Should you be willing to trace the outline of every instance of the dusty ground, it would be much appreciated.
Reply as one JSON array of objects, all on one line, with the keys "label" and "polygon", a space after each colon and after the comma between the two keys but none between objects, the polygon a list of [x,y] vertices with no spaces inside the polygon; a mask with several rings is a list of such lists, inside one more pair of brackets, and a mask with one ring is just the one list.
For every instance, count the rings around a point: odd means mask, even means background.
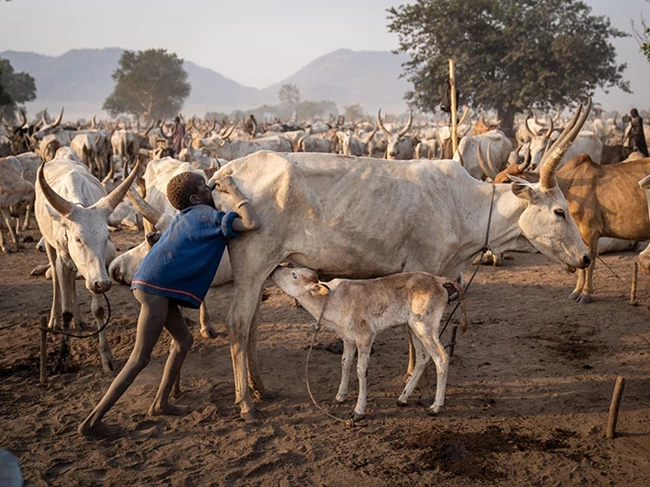
[{"label": "dusty ground", "polygon": [[[437,485],[454,486],[511,485],[608,485],[647,486],[650,482],[650,301],[650,280],[642,276],[639,283],[640,307],[628,306],[628,290],[601,264],[596,271],[597,300],[591,305],[577,305],[567,299],[575,279],[540,255],[517,254],[501,268],[482,267],[468,296],[470,330],[460,338],[450,369],[446,403],[439,417],[428,417],[413,397],[410,407],[398,408],[394,402],[401,391],[407,359],[407,335],[401,329],[380,336],[370,362],[368,417],[355,429],[335,422],[313,408],[304,387],[304,367],[309,339],[306,325],[314,321],[304,310],[291,307],[291,300],[274,287],[261,310],[259,347],[262,378],[277,398],[258,404],[267,418],[254,425],[238,420],[227,338],[202,339],[194,327],[195,343],[184,368],[182,403],[194,409],[187,417],[149,419],[145,414],[159,381],[168,346],[167,336],[158,347],[150,365],[106,418],[108,424],[120,427],[121,436],[93,441],[78,436],[75,429],[107,389],[114,375],[102,372],[94,340],[73,341],[75,372],[50,376],[47,388],[38,384],[38,318],[50,311],[51,282],[29,276],[29,270],[47,259],[30,247],[19,254],[0,255],[0,326],[17,324],[0,332],[0,444],[17,454],[27,479],[35,485],[247,485],[390,486]],[[107,333],[117,359],[123,363],[132,348],[138,307],[128,288],[117,285],[109,293],[114,317]],[[356,381],[348,404],[333,406],[339,378],[339,356],[321,348],[313,353],[310,365],[311,386],[318,400],[342,417],[352,412]],[[618,427],[619,437],[613,441],[602,438],[616,376],[627,378]],[[222,330],[232,290],[227,287],[210,290],[208,301],[214,321]],[[627,282],[635,253],[604,256],[606,263]],[[139,240],[136,234],[121,232],[112,235],[121,251]],[[89,320],[89,298],[83,289],[81,303]],[[50,367],[54,361],[55,337],[49,337]],[[318,341],[327,345],[334,336],[323,332]]]}]

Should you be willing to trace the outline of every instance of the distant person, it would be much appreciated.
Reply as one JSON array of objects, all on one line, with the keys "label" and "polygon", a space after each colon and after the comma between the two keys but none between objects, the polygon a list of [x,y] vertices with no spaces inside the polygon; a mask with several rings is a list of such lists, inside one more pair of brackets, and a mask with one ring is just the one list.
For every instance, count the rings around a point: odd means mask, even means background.
[{"label": "distant person", "polygon": [[633,108],[630,112],[630,128],[626,140],[628,142],[623,144],[643,154],[646,157],[648,157],[648,150],[645,138],[643,123],[643,121],[639,114],[637,109]]},{"label": "distant person", "polygon": [[247,133],[252,137],[250,138],[254,138],[255,135],[257,130],[257,122],[253,114],[250,114],[249,117],[244,124],[245,129]]},{"label": "distant person", "polygon": [[179,154],[184,147],[184,141],[186,133],[186,129],[179,116],[176,116],[174,120],[174,130],[173,134],[172,143],[173,157],[177,158]]}]

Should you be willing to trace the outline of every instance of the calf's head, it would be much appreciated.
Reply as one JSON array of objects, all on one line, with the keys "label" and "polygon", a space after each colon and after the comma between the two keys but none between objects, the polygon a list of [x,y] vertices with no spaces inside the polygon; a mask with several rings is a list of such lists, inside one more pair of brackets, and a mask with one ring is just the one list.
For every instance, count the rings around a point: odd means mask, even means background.
[{"label": "calf's head", "polygon": [[326,285],[319,283],[318,276],[315,271],[305,268],[294,267],[288,266],[279,266],[271,273],[270,277],[275,284],[287,294],[299,300],[312,296],[322,296],[328,294],[329,289]]}]

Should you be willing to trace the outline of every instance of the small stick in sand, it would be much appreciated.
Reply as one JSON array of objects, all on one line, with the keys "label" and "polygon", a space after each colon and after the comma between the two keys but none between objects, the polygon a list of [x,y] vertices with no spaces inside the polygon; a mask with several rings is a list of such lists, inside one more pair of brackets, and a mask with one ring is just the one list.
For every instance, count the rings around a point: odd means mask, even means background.
[{"label": "small stick in sand", "polygon": [[608,416],[608,420],[606,432],[606,436],[609,440],[615,438],[615,433],[620,405],[625,383],[625,379],[623,377],[619,376],[616,381]]},{"label": "small stick in sand", "polygon": [[638,262],[634,261],[633,270],[631,286],[630,297],[630,305],[634,306],[638,306],[638,301],[636,295],[637,290],[638,268],[639,267]]}]

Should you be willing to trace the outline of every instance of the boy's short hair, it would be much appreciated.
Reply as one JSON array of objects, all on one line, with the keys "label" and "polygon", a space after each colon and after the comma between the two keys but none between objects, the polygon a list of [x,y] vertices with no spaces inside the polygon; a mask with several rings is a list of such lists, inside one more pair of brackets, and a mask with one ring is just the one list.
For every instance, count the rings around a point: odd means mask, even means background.
[{"label": "boy's short hair", "polygon": [[181,211],[192,205],[190,200],[190,196],[196,193],[198,188],[197,186],[200,176],[196,173],[190,171],[186,171],[171,178],[167,185],[167,197],[171,205],[178,210]]}]

